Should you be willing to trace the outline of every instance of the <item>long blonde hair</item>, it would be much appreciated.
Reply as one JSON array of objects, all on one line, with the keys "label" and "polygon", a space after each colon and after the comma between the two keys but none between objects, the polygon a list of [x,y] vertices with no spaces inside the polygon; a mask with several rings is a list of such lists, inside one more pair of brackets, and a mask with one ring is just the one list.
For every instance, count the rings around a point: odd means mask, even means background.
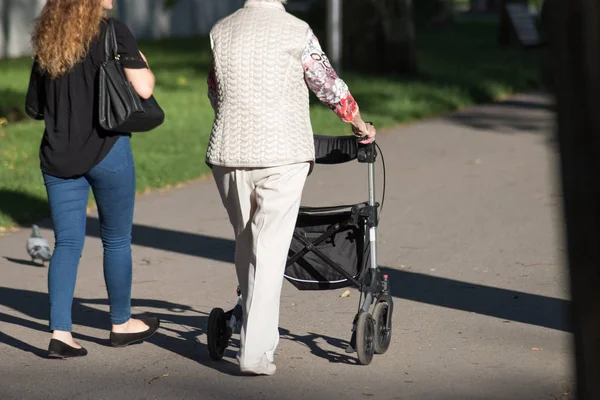
[{"label": "long blonde hair", "polygon": [[86,56],[90,44],[99,31],[100,24],[104,15],[100,0],[48,0],[36,22],[32,37],[32,46],[40,68],[53,79],[65,74]]}]

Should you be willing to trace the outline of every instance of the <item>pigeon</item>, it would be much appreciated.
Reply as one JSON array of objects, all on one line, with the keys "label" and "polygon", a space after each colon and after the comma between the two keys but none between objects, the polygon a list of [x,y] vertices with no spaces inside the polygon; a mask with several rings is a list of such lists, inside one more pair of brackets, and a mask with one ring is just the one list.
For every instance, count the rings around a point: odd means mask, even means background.
[{"label": "pigeon", "polygon": [[45,265],[45,262],[50,260],[52,255],[49,244],[48,244],[47,240],[42,237],[40,233],[38,225],[33,225],[32,234],[27,240],[26,248],[29,255],[35,264],[35,260],[41,260],[43,265]]}]

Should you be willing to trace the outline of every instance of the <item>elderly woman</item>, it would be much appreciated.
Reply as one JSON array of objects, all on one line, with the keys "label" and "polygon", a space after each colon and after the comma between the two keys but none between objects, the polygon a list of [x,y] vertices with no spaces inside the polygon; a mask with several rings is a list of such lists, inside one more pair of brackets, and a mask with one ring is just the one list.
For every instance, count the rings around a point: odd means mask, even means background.
[{"label": "elderly woman", "polygon": [[212,168],[219,192],[234,230],[236,243],[235,262],[237,275],[244,302],[244,321],[241,333],[241,346],[237,357],[242,373],[261,375],[275,374],[274,353],[279,341],[279,305],[286,259],[291,242],[305,182],[314,162],[315,154],[309,107],[309,89],[345,122],[350,124],[354,133],[363,144],[372,142],[376,133],[374,128],[362,121],[357,104],[349,92],[347,86],[335,73],[311,29],[306,23],[287,13],[283,5],[284,0],[247,0],[244,7],[216,24],[210,34],[214,62],[208,77],[210,101],[216,113],[205,162]]}]

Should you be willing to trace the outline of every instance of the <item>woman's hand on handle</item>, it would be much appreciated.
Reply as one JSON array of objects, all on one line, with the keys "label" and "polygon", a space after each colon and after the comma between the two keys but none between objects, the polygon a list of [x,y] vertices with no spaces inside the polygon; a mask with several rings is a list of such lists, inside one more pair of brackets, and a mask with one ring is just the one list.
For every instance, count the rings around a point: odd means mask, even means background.
[{"label": "woman's hand on handle", "polygon": [[362,118],[358,114],[355,119],[352,123],[352,128],[354,135],[359,138],[359,143],[363,144],[367,144],[372,143],[375,139],[376,134],[376,130],[373,125],[362,120]]},{"label": "woman's hand on handle", "polygon": [[375,127],[370,123],[367,123],[368,131],[366,137],[367,135],[367,138],[363,140],[359,140],[359,143],[363,144],[367,144],[371,143],[375,141],[376,131]]}]

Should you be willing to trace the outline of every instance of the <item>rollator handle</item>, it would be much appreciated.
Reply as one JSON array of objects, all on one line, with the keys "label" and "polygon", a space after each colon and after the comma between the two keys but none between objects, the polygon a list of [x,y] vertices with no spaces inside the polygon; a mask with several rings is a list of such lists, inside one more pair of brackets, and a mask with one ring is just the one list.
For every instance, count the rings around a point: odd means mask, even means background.
[{"label": "rollator handle", "polygon": [[[371,143],[367,144],[358,143],[358,149],[357,158],[359,163],[375,163],[377,155],[376,147],[375,144],[375,140]],[[373,125],[371,122],[365,121],[366,124]],[[359,140],[362,138],[358,138]]]},{"label": "rollator handle", "polygon": [[375,163],[377,155],[376,149],[375,142],[367,144],[363,144],[359,143],[358,146],[357,158],[359,163]]}]

